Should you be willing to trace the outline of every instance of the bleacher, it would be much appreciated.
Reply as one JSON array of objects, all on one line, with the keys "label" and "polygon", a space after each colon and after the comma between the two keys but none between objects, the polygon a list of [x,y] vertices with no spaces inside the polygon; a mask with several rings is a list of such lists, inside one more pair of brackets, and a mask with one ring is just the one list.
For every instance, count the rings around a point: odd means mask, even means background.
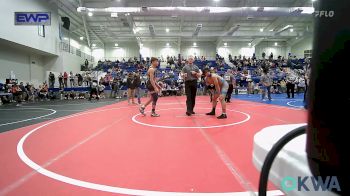
[{"label": "bleacher", "polygon": [[[114,67],[118,67],[124,71],[128,72],[127,73],[139,71],[135,66],[135,64],[131,63],[121,63],[117,64],[116,62],[109,62],[107,63],[101,63],[93,70],[98,70],[106,72]],[[292,59],[290,60],[289,60],[288,64],[282,65],[282,67],[289,67],[292,69],[303,69],[303,68],[306,63],[304,59]],[[209,60],[203,61],[199,60],[195,60],[194,63],[196,65],[201,69],[204,69],[205,66],[209,65],[210,69],[212,67],[216,68],[219,66],[218,65],[215,60]],[[256,82],[257,84],[260,80],[260,76],[256,75],[254,71],[258,68],[256,67],[242,67],[242,69],[244,69],[248,71],[251,76],[252,81]],[[273,80],[279,80],[284,79],[285,75],[284,73],[280,74],[277,69],[278,68],[271,68],[270,71],[274,76]],[[228,69],[232,69],[231,68],[228,64],[224,63],[223,67],[217,70],[217,74],[222,75],[226,73]],[[172,68],[159,68],[158,71],[157,77],[162,77],[166,74],[163,73],[169,73],[171,69]],[[174,77],[168,80],[178,80],[179,71],[174,71]],[[145,70],[141,70],[141,75],[145,75],[147,71],[144,69]],[[237,76],[236,79],[237,81],[240,80],[240,76]]]}]

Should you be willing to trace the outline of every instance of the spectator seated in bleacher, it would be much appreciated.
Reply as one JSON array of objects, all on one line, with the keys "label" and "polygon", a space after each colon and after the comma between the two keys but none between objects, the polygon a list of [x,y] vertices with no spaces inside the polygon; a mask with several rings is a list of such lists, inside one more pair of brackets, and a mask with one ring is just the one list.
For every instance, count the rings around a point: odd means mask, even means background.
[{"label": "spectator seated in bleacher", "polygon": [[39,100],[43,101],[44,99],[47,100],[49,99],[48,88],[47,84],[45,82],[44,84],[39,86],[39,89],[38,94]]}]

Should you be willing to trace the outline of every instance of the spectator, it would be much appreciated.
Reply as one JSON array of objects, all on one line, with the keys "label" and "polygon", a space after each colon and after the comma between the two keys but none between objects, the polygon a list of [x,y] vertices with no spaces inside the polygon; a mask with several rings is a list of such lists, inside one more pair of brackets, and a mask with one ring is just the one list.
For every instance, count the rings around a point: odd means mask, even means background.
[{"label": "spectator", "polygon": [[135,90],[135,84],[134,80],[135,80],[134,76],[131,72],[130,74],[129,72],[126,84],[127,88],[128,96],[128,103],[130,106],[130,102],[131,100],[131,104],[137,104],[134,102]]},{"label": "spectator", "polygon": [[280,81],[281,93],[283,93],[287,91],[286,88],[286,81],[285,80],[282,80]]},{"label": "spectator", "polygon": [[[119,93],[119,81],[117,77],[115,77],[112,82],[111,89],[110,97],[113,98],[118,98],[120,97],[115,95],[118,93]],[[112,95],[113,93],[113,97]]]},{"label": "spectator", "polygon": [[[304,101],[306,104],[307,93],[309,85],[311,73],[311,68],[310,64],[308,64],[307,69],[305,73],[305,88],[304,97]],[[307,108],[307,106],[305,103],[305,108]]]},{"label": "spectator", "polygon": [[19,88],[21,89],[21,97],[22,101],[27,99],[28,94],[26,89],[23,83],[24,82],[20,82]]},{"label": "spectator", "polygon": [[141,95],[140,91],[141,81],[139,72],[137,72],[134,77],[135,77],[134,79],[135,91],[135,95],[136,95],[138,100],[138,104],[141,104]]},{"label": "spectator", "polygon": [[59,83],[59,87],[60,89],[64,87],[63,79],[64,77],[61,72],[58,77]]},{"label": "spectator", "polygon": [[11,91],[13,95],[14,100],[17,101],[17,105],[15,106],[21,106],[22,100],[22,91],[20,87],[15,83],[12,86]]},{"label": "spectator", "polygon": [[65,88],[69,87],[67,86],[68,74],[67,72],[66,72],[65,71],[63,76],[64,80],[64,88]]},{"label": "spectator", "polygon": [[93,95],[95,95],[97,100],[99,100],[99,92],[98,85],[99,87],[97,80],[93,80],[90,84],[91,85],[90,88],[90,93],[89,100],[90,102],[93,97]]},{"label": "spectator", "polygon": [[74,86],[74,77],[75,79],[73,72],[71,71],[69,76],[70,82],[70,87],[73,88]]},{"label": "spectator", "polygon": [[104,89],[105,91],[105,85],[101,84],[98,85],[98,90],[100,98],[105,98]]},{"label": "spectator", "polygon": [[259,83],[254,83],[254,92],[252,93],[257,94],[258,94],[260,90]]},{"label": "spectator", "polygon": [[305,92],[306,86],[305,76],[301,76],[303,77],[298,77],[297,82],[297,93],[298,95],[301,91],[302,89],[302,92]]},{"label": "spectator", "polygon": [[267,93],[269,101],[271,101],[271,91],[272,79],[270,75],[268,74],[268,70],[265,69],[262,76],[261,75],[260,83],[262,84],[263,90],[262,96],[262,100],[264,100],[266,96],[266,91]]},{"label": "spectator", "polygon": [[87,59],[86,58],[84,64],[86,69],[87,68],[88,68],[89,63]]},{"label": "spectator", "polygon": [[41,86],[40,84],[39,89],[39,93],[38,95],[41,101],[43,101],[43,99],[47,99],[46,100],[49,98],[48,93],[48,88],[46,83],[45,83]]},{"label": "spectator", "polygon": [[77,74],[78,78],[78,86],[82,86],[83,80],[83,78],[81,74],[79,73]]},{"label": "spectator", "polygon": [[55,80],[55,76],[51,71],[49,74],[49,88],[54,88]]},{"label": "spectator", "polygon": [[77,87],[78,85],[79,78],[77,73],[76,75],[75,73],[74,80],[74,86]]}]

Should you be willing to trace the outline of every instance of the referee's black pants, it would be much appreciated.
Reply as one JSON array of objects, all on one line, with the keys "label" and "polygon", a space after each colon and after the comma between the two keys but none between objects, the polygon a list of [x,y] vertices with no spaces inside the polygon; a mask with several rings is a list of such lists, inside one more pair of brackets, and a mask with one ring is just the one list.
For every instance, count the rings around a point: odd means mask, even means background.
[{"label": "referee's black pants", "polygon": [[292,95],[292,98],[294,98],[294,96],[295,84],[291,83],[287,83],[286,85],[287,89],[287,98],[290,98],[290,91]]},{"label": "referee's black pants", "polygon": [[195,101],[197,89],[197,80],[192,80],[188,81],[185,81],[185,90],[187,101],[186,99],[187,112],[193,112],[193,109],[195,105]]},{"label": "referee's black pants", "polygon": [[229,86],[225,99],[226,102],[230,102],[232,93],[233,93],[233,84],[229,84]]}]

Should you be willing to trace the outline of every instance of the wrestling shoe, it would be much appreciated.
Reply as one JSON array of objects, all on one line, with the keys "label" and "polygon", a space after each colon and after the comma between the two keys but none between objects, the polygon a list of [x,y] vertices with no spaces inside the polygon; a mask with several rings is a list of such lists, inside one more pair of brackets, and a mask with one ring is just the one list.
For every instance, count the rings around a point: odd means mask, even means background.
[{"label": "wrestling shoe", "polygon": [[160,115],[156,113],[152,113],[151,116],[152,117],[159,117]]},{"label": "wrestling shoe", "polygon": [[215,115],[215,111],[211,111],[211,112],[205,114],[208,115]]},{"label": "wrestling shoe", "polygon": [[221,119],[226,119],[227,117],[227,115],[226,114],[222,114],[216,118]]},{"label": "wrestling shoe", "polygon": [[139,109],[140,113],[145,116],[146,115],[144,109],[145,111],[145,107],[143,106],[142,105]]}]

